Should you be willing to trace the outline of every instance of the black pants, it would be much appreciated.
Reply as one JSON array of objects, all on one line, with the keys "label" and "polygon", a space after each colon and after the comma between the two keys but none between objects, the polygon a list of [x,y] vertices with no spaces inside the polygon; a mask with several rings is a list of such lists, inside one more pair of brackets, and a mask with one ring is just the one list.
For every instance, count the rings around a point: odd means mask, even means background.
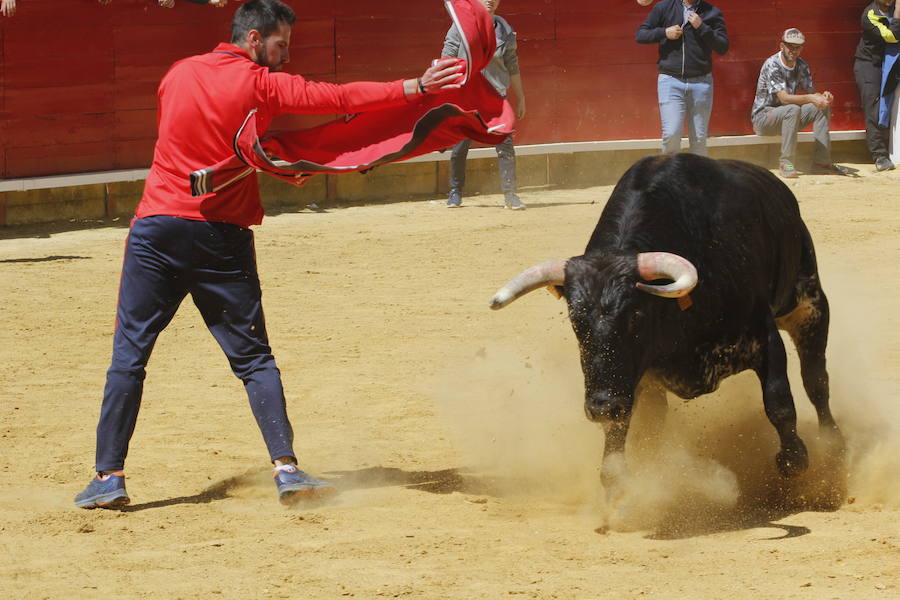
[{"label": "black pants", "polygon": [[[508,136],[502,143],[496,146],[501,188],[502,192],[506,195],[516,193],[517,187],[514,143],[512,136]],[[466,173],[466,159],[472,140],[466,139],[456,144],[451,151],[450,164],[450,176],[449,185],[451,190],[455,189],[461,191],[465,185]]]},{"label": "black pants", "polygon": [[[183,299],[190,294],[210,331],[226,355],[234,374],[243,381],[251,407],[272,459],[295,455],[292,450],[293,432],[287,416],[280,374],[269,346],[263,313],[252,231],[235,225],[190,220],[166,216],[153,216],[135,220],[128,235],[120,287],[111,365],[109,369],[97,432],[96,471],[122,470],[140,407],[145,369],[158,336],[170,322]],[[202,414],[185,418],[203,418]]]},{"label": "black pants", "polygon": [[889,128],[879,127],[879,102],[881,93],[882,65],[875,65],[868,61],[856,60],[854,64],[854,74],[860,94],[865,117],[867,144],[874,160],[889,156]]}]

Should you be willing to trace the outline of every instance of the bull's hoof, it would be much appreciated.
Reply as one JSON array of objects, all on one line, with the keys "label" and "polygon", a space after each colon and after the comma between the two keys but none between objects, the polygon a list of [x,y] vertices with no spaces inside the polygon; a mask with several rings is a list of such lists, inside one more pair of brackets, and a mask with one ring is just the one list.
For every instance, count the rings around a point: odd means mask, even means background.
[{"label": "bull's hoof", "polygon": [[843,461],[846,456],[846,443],[842,433],[836,425],[820,427],[820,437],[825,444],[825,448],[828,456],[833,459]]},{"label": "bull's hoof", "polygon": [[794,448],[786,448],[776,454],[775,461],[777,466],[782,476],[786,478],[790,478],[795,477],[807,470],[809,462],[807,450],[801,441],[798,447]]},{"label": "bull's hoof", "polygon": [[607,500],[611,501],[616,492],[620,491],[622,486],[622,482],[626,472],[625,457],[623,452],[614,452],[604,457],[601,469],[601,482],[606,492]]}]

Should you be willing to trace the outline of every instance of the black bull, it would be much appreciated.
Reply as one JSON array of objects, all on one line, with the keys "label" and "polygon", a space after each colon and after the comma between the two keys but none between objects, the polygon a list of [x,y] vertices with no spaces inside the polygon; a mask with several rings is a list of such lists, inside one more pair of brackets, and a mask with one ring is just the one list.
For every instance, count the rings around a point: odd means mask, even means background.
[{"label": "black bull", "polygon": [[779,471],[788,478],[808,468],[808,453],[796,430],[796,413],[787,375],[785,348],[778,329],[788,332],[799,354],[804,387],[817,413],[820,429],[841,438],[829,408],[829,387],[825,356],[829,318],[829,305],[820,283],[812,241],[792,192],[767,170],[741,161],[710,159],[690,154],[642,158],[624,174],[609,198],[583,255],[563,260],[551,260],[526,270],[499,290],[490,303],[496,310],[528,292],[545,286],[566,298],[570,319],[579,344],[585,381],[585,411],[589,420],[601,422],[606,432],[604,468],[611,453],[622,452],[635,401],[665,409],[665,389],[685,399],[713,392],[724,378],[750,368],[756,372],[761,384],[766,415],[778,433],[781,447],[775,458]]}]

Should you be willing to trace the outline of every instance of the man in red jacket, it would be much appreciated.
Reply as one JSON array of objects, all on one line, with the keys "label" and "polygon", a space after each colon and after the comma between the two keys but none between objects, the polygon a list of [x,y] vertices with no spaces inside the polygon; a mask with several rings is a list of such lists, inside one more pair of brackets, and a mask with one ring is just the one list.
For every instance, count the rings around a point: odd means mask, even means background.
[{"label": "man in red jacket", "polygon": [[302,498],[334,492],[332,485],[305,473],[297,467],[280,375],[269,346],[262,307],[251,225],[260,224],[263,214],[255,172],[214,193],[191,197],[189,173],[219,162],[233,153],[232,138],[251,109],[256,109],[258,130],[264,133],[273,118],[281,113],[349,114],[404,104],[417,96],[456,87],[460,67],[453,60],[439,61],[417,78],[384,83],[362,82],[343,84],[318,83],[279,71],[289,59],[288,50],[295,14],[279,0],[252,0],[239,7],[232,22],[232,42],[219,44],[212,52],[178,61],[163,78],[159,88],[158,137],[151,169],[128,236],[120,287],[113,350],[97,431],[95,478],[74,500],[81,508],[120,507],[130,502],[124,485],[124,462],[139,410],[146,364],[158,335],[169,324],[182,300],[190,293],[207,326],[227,356],[233,371],[243,382],[275,469],[274,476],[281,502],[288,505]]}]

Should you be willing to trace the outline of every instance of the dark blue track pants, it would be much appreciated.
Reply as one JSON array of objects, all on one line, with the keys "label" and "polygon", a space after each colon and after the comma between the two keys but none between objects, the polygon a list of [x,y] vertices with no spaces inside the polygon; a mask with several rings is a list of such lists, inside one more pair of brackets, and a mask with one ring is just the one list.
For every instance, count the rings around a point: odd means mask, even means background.
[{"label": "dark blue track pants", "polygon": [[252,409],[272,459],[295,455],[292,448],[293,432],[287,416],[281,378],[268,342],[262,307],[252,231],[235,225],[189,220],[166,216],[155,216],[134,220],[128,237],[121,279],[111,365],[109,369],[97,432],[96,471],[122,470],[140,407],[146,365],[158,336],[170,322],[183,299],[190,294],[210,331],[225,353],[236,376],[243,381]]}]

